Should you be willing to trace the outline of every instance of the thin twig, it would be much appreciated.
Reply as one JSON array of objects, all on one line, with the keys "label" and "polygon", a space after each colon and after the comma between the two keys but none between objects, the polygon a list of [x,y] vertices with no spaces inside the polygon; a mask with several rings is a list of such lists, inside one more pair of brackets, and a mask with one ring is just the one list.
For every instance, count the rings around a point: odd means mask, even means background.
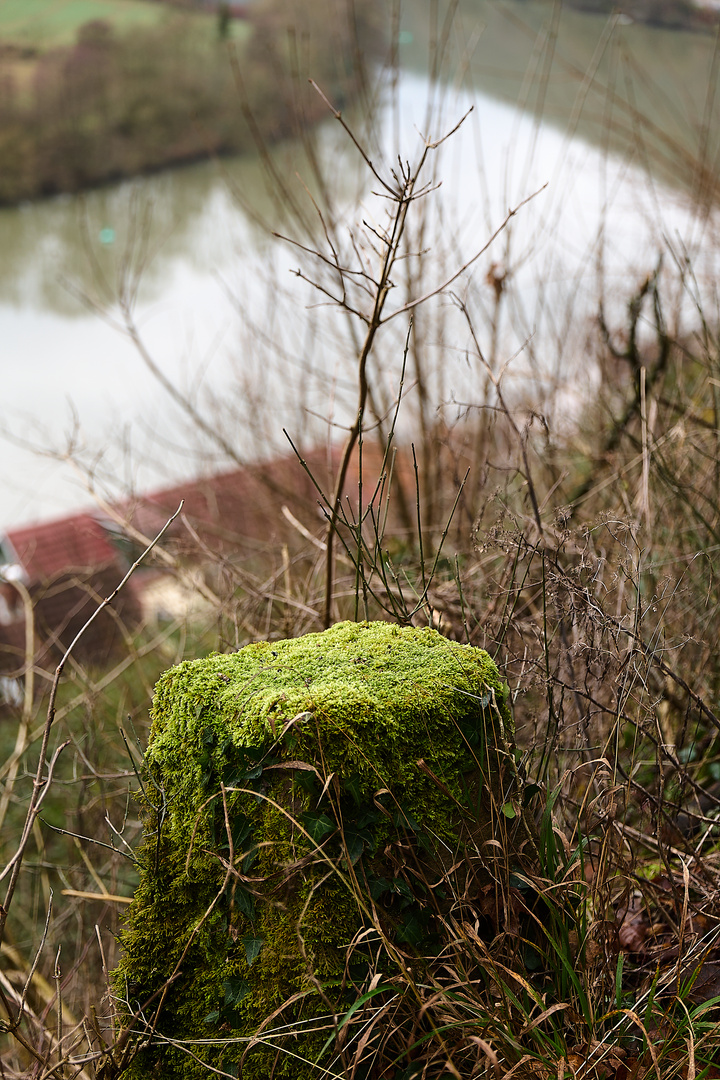
[{"label": "thin twig", "polygon": [[47,714],[32,793],[21,838],[16,852],[0,875],[2,881],[10,872],[10,878],[3,903],[0,907],[0,945],[2,942],[9,911],[17,884],[27,844],[44,798],[50,788],[54,766],[60,753],[68,743],[63,743],[55,750],[45,775],[45,764],[50,736],[55,717],[57,693],[64,668],[78,642],[93,624],[100,614],[117,596],[146,557],[153,549],[182,510],[184,504],[182,500],[175,512],[130,568],[116,588],[105,598],[78,632],[65,652],[56,668],[49,698]]}]

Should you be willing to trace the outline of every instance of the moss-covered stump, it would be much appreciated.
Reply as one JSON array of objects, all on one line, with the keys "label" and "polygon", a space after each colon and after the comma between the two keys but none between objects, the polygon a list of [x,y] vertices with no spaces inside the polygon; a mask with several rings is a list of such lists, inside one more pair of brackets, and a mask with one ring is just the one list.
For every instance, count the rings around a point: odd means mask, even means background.
[{"label": "moss-covered stump", "polygon": [[[248,645],[239,652],[183,663],[165,674],[156,687],[151,738],[145,761],[146,837],[140,854],[141,880],[129,911],[115,987],[129,1015],[140,1015],[135,1028],[140,1049],[123,1075],[138,1080],[153,1077],[207,1077],[205,1063],[225,1074],[255,1080],[344,1074],[333,1041],[334,1026],[368,989],[374,974],[388,982],[410,967],[417,974],[443,947],[443,919],[461,894],[463,854],[470,850],[489,880],[505,877],[524,839],[506,688],[486,652],[446,640],[437,631],[380,624],[344,624],[294,640]],[[320,1057],[330,1074],[312,1064]]]}]

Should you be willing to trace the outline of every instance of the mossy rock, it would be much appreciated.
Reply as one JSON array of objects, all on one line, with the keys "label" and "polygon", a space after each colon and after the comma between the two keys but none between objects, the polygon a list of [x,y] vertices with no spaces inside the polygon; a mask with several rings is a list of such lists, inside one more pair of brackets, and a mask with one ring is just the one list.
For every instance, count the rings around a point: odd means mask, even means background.
[{"label": "mossy rock", "polygon": [[407,963],[417,970],[442,948],[442,915],[453,903],[453,872],[468,844],[483,858],[489,880],[506,876],[526,837],[515,764],[507,689],[487,652],[449,641],[436,632],[381,623],[346,623],[294,640],[249,645],[237,653],[183,663],[167,672],[157,684],[143,788],[147,832],[140,853],[141,879],[127,918],[115,988],[129,1015],[139,1012],[155,1031],[149,1044],[136,1024],[139,1050],[122,1075],[138,1080],[154,1077],[200,1078],[211,1075],[203,1063],[245,1080],[304,1079],[324,1074],[313,1065],[333,1029],[331,1017],[345,1015],[379,970],[388,979]]}]

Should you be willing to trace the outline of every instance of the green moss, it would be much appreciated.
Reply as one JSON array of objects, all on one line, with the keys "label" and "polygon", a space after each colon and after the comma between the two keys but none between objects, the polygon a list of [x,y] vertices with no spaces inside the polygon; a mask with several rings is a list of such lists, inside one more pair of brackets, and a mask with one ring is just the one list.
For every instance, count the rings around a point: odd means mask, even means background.
[{"label": "green moss", "polygon": [[[435,918],[448,898],[426,884],[449,866],[462,843],[481,844],[492,836],[501,783],[505,800],[515,778],[508,693],[487,653],[448,641],[435,631],[389,625],[342,623],[325,632],[294,640],[249,645],[238,653],[186,662],[164,674],[156,687],[151,738],[145,761],[147,826],[140,883],[128,916],[116,990],[133,1011],[171,979],[155,1027],[161,1038],[135,1058],[127,1075],[139,1080],[155,1075],[206,1076],[203,1060],[229,1072],[238,1067],[249,1038],[272,1015],[270,1027],[306,1025],[315,1016],[344,1012],[360,994],[372,970],[392,967],[392,941],[425,957],[441,949]],[[300,1058],[313,1059],[328,1034],[314,1032],[285,1043],[276,1063],[278,1036],[250,1050],[241,1068],[244,1080],[261,1080],[270,1075],[302,1080],[314,1073]],[[377,958],[379,934],[390,944]],[[160,995],[143,1010],[152,1018]],[[217,1040],[215,1045],[183,1043],[195,1039]]]}]

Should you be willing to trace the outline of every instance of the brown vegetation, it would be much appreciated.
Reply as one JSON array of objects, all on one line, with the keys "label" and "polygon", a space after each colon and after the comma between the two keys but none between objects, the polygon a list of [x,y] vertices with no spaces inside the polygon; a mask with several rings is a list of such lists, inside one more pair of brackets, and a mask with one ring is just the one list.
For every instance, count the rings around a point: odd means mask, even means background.
[{"label": "brown vegetation", "polygon": [[[160,821],[166,812],[165,793],[142,766],[152,682],[160,669],[185,658],[320,628],[326,619],[387,619],[402,625],[430,625],[491,652],[506,680],[517,726],[517,784],[497,808],[497,862],[490,882],[483,852],[467,843],[442,877],[418,878],[425,837],[408,836],[409,856],[393,868],[397,896],[419,883],[444,901],[430,943],[388,950],[360,872],[345,901],[363,900],[366,935],[375,942],[357,984],[349,977],[357,941],[347,945],[348,1010],[317,1015],[318,1053],[292,1073],[293,1001],[284,1002],[263,1025],[273,1076],[331,1075],[369,1080],[438,1080],[442,1077],[541,1080],[572,1075],[583,1080],[710,1080],[720,1073],[720,907],[720,718],[718,714],[720,593],[714,558],[720,547],[720,340],[685,255],[666,240],[667,259],[638,280],[621,311],[611,315],[600,298],[577,360],[593,359],[598,389],[562,426],[551,423],[559,389],[539,379],[513,391],[497,328],[514,280],[494,263],[460,294],[451,288],[471,262],[422,280],[428,241],[423,165],[439,145],[425,138],[415,162],[384,158],[337,113],[372,176],[375,207],[357,225],[325,205],[314,235],[301,218],[287,226],[305,278],[353,327],[354,405],[341,454],[299,456],[253,477],[270,544],[248,527],[244,539],[221,535],[222,517],[206,522],[211,495],[226,498],[222,476],[208,484],[207,501],[153,544],[153,530],[171,505],[155,499],[127,506],[124,527],[149,562],[204,599],[198,613],[126,630],[123,657],[109,670],[67,662],[67,680],[55,683],[44,720],[33,697],[6,711],[7,764],[2,767],[6,876],[13,884],[0,915],[7,972],[0,980],[6,1075],[78,1078],[132,1076],[132,1058],[146,1045],[173,1047],[193,1071],[194,1039],[211,1039],[219,1049],[233,1038],[232,1014],[242,989],[227,980],[220,1030],[189,1031],[185,1040],[162,1028],[163,991],[141,1002],[129,984],[120,1002],[104,989],[122,943],[119,915],[135,886],[137,858],[156,858],[152,837],[138,855],[142,825],[127,790],[140,788]],[[439,337],[437,307],[423,314],[439,292],[462,318],[461,353],[477,378],[461,407],[435,394],[428,342]],[[529,866],[513,861],[506,827],[523,813],[533,818],[539,843]],[[231,465],[240,455],[190,398],[185,409]],[[230,817],[217,817],[227,839],[229,874],[240,874],[248,852],[235,850]],[[398,415],[410,412],[416,443],[400,441]],[[312,493],[283,514],[287,486]],[[226,788],[210,777],[208,798],[224,808]],[[33,643],[24,655],[26,678],[37,673]],[[669,303],[670,284],[690,302],[682,309]],[[304,945],[299,920],[287,930]],[[327,873],[343,872],[340,854]]]}]

